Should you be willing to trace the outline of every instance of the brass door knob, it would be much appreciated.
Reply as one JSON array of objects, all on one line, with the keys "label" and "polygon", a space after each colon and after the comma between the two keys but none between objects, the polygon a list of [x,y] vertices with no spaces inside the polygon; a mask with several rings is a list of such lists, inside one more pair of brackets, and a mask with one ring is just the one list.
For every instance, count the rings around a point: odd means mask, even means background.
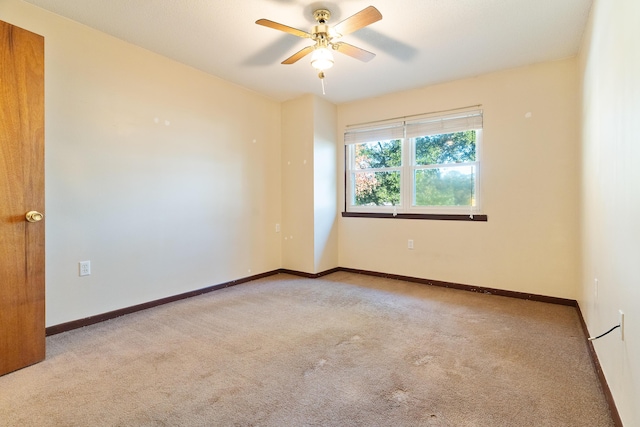
[{"label": "brass door knob", "polygon": [[36,211],[28,211],[25,216],[27,221],[33,223],[41,221],[44,217],[45,216],[41,213]]}]

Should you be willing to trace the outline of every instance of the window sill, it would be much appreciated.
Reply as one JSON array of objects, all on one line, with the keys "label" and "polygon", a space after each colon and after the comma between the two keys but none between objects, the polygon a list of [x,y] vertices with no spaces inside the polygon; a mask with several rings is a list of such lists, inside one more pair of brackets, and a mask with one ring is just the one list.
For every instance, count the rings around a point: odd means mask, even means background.
[{"label": "window sill", "polygon": [[487,215],[479,215],[474,214],[472,217],[468,214],[422,214],[400,213],[395,215],[392,213],[372,213],[350,212],[342,212],[342,217],[371,218],[405,219],[432,220],[463,221],[467,221],[484,222],[488,221]]}]

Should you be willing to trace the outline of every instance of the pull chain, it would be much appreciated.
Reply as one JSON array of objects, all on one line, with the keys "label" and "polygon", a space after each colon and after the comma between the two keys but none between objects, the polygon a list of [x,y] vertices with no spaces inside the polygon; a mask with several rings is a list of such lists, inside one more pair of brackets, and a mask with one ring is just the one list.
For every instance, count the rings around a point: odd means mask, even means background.
[{"label": "pull chain", "polygon": [[324,78],[325,76],[323,71],[320,71],[318,75],[318,76],[320,79],[321,80],[322,92],[323,95],[326,95],[325,90],[324,82]]}]

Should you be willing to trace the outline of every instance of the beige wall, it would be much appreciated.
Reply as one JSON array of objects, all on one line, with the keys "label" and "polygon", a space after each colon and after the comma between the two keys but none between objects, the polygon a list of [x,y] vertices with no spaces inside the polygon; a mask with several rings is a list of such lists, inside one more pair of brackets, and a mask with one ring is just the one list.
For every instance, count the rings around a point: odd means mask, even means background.
[{"label": "beige wall", "polygon": [[338,238],[337,215],[338,210],[337,181],[337,155],[338,149],[336,123],[336,106],[321,98],[315,96],[314,109],[314,250],[315,273],[326,271],[338,266]]},{"label": "beige wall", "polygon": [[[522,68],[341,105],[338,109],[338,130],[342,133],[347,125],[481,104],[484,111],[484,135],[481,156],[481,191],[483,213],[488,214],[488,222],[467,222],[389,219],[339,218],[340,266],[574,299],[577,295],[579,260],[578,250],[579,162],[576,65],[573,59]],[[415,250],[407,249],[407,239],[414,239]],[[343,177],[339,187],[343,199]]]},{"label": "beige wall", "polygon": [[579,61],[582,80],[582,125],[583,259],[581,290],[578,300],[591,334],[596,335],[618,324],[620,308],[625,314],[625,340],[621,341],[621,333],[617,331],[593,342],[624,425],[629,426],[640,426],[640,284],[638,264],[640,260],[640,169],[637,164],[640,154],[640,139],[636,128],[640,113],[640,3],[636,0],[596,0],[592,8],[591,19],[583,44]]},{"label": "beige wall", "polygon": [[282,103],[282,221],[282,264],[283,268],[309,273],[313,273],[315,268],[314,257],[314,193],[313,189],[314,175],[314,98],[312,94]]},{"label": "beige wall", "polygon": [[[226,82],[16,0],[3,0],[0,4],[0,19],[45,36],[46,132],[46,240],[47,326],[53,325],[279,268],[281,264],[281,243],[275,227],[281,216],[280,161],[280,104]],[[92,276],[78,277],[78,261],[92,260]]]},{"label": "beige wall", "polygon": [[338,249],[336,215],[337,211],[336,176],[336,106],[312,94],[282,103],[282,210],[283,214],[282,235],[282,252],[283,268],[314,274],[338,267]]}]

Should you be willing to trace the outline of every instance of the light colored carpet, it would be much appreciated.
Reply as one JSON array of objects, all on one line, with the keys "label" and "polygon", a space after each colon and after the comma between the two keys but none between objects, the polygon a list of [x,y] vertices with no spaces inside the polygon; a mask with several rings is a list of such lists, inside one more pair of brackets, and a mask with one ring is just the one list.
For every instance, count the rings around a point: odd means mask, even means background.
[{"label": "light colored carpet", "polygon": [[318,279],[304,279],[282,274],[155,308],[47,338],[47,361],[0,378],[0,426],[557,426],[613,426],[590,359],[575,308],[441,288],[341,272]]}]

